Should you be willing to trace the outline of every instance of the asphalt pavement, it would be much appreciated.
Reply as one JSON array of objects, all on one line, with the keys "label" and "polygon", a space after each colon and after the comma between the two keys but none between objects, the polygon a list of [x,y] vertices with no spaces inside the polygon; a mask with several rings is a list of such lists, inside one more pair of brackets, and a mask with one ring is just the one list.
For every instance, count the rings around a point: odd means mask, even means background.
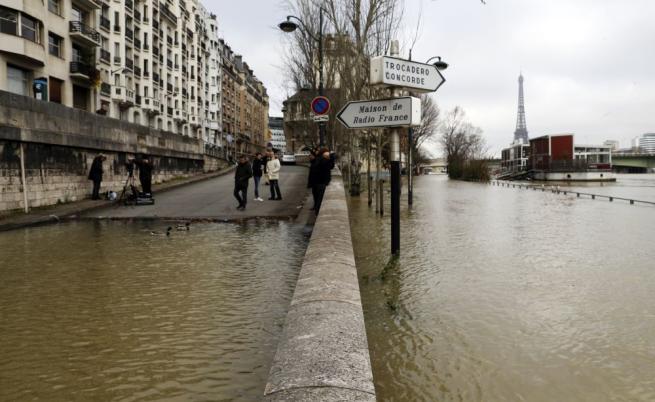
[{"label": "asphalt pavement", "polygon": [[300,166],[282,166],[279,183],[283,200],[268,200],[270,191],[263,177],[259,190],[264,202],[254,201],[254,183],[251,178],[248,190],[248,202],[245,211],[237,210],[238,203],[233,195],[234,185],[234,175],[230,174],[184,186],[160,194],[154,193],[155,205],[128,206],[116,205],[109,207],[91,211],[83,215],[84,218],[99,219],[159,219],[182,220],[240,220],[258,217],[269,218],[294,218],[299,214],[308,193],[306,187],[308,168]]}]

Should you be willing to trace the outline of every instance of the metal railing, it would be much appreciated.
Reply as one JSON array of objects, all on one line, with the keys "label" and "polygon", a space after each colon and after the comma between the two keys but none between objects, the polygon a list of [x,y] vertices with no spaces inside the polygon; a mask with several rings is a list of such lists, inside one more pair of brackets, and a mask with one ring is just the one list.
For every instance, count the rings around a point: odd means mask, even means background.
[{"label": "metal railing", "polygon": [[78,61],[72,61],[74,62],[70,62],[70,73],[73,74],[79,74],[87,76],[90,76],[91,74],[92,69],[90,65],[86,63]]},{"label": "metal railing", "polygon": [[107,96],[111,96],[111,85],[107,83],[103,82],[100,87],[100,93],[103,95]]},{"label": "metal railing", "polygon": [[87,37],[94,41],[98,43],[100,40],[100,34],[95,30],[89,26],[79,21],[69,21],[69,29],[70,33],[79,33],[86,37]]},{"label": "metal railing", "polygon": [[106,29],[106,30],[110,30],[111,26],[110,20],[106,17],[104,16],[100,16],[100,26]]},{"label": "metal railing", "polygon": [[100,52],[100,60],[102,60],[108,63],[112,62],[111,61],[111,56],[110,52],[104,49],[101,49]]}]

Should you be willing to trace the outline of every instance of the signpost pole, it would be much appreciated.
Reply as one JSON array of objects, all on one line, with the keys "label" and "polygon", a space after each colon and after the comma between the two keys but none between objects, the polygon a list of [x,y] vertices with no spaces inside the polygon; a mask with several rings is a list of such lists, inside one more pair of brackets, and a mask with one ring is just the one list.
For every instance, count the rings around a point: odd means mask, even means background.
[{"label": "signpost pole", "polygon": [[[394,256],[400,256],[400,164],[400,147],[399,128],[395,127],[391,129],[390,153],[391,175],[391,254]],[[396,39],[391,42],[391,57],[398,57],[399,51],[399,43]],[[392,98],[396,98],[401,96],[401,89],[394,87],[392,90]]]},{"label": "signpost pole", "polygon": [[[323,7],[320,7],[319,14],[319,33],[318,37],[319,77],[319,85],[318,92],[319,96],[324,96],[323,69]],[[325,135],[326,123],[322,121],[319,124],[319,143],[320,147],[325,147]]]}]

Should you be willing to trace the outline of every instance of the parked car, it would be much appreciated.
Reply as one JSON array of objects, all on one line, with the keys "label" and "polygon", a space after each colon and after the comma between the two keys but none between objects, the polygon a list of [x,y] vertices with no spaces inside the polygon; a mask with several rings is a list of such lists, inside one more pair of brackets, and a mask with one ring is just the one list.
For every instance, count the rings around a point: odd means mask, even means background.
[{"label": "parked car", "polygon": [[296,159],[294,154],[283,154],[281,160],[281,164],[286,165],[295,165],[296,163]]}]

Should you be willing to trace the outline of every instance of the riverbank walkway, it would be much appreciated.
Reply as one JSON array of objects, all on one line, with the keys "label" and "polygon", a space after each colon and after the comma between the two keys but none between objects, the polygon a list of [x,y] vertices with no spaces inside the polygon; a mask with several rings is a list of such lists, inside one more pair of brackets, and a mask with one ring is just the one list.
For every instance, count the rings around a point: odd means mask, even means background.
[{"label": "riverbank walkway", "polygon": [[36,209],[27,214],[17,213],[0,217],[0,231],[58,222],[69,219],[156,219],[189,220],[234,221],[261,217],[266,218],[291,218],[298,215],[307,193],[306,186],[307,168],[299,166],[282,166],[280,184],[283,201],[268,201],[269,187],[262,182],[260,186],[260,194],[264,202],[254,201],[252,179],[249,188],[247,209],[243,212],[236,210],[237,203],[233,196],[233,168],[186,179],[177,180],[153,186],[156,202],[154,206],[125,206],[107,201],[95,201],[88,199],[66,204]]}]

